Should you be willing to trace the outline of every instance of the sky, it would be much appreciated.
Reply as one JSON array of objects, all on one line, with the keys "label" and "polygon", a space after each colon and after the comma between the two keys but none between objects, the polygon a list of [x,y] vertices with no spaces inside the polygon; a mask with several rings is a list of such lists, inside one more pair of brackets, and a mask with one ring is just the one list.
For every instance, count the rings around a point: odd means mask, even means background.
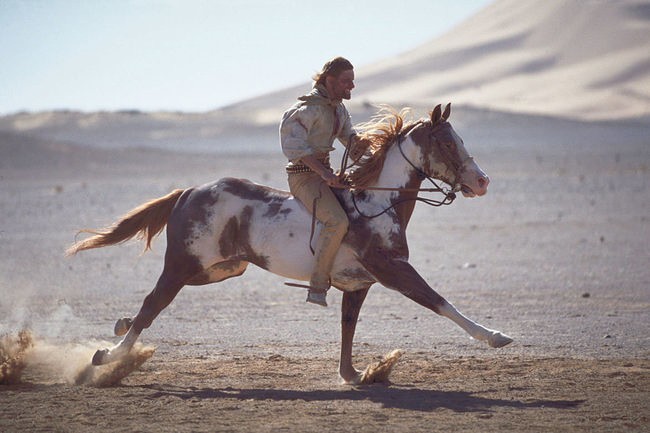
[{"label": "sky", "polygon": [[86,111],[121,110],[202,112],[218,108],[267,93],[308,82],[328,59],[342,54],[358,68],[410,50],[441,35],[489,4],[491,0],[152,0],[0,0],[0,114],[59,109]]}]

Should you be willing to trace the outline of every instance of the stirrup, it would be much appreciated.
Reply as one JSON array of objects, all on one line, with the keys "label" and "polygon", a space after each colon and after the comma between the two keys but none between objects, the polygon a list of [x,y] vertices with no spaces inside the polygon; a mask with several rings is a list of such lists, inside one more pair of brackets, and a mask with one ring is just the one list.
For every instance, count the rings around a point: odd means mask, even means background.
[{"label": "stirrup", "polygon": [[306,302],[316,304],[325,307],[329,306],[328,305],[326,300],[327,292],[323,292],[319,291],[319,292],[312,291],[310,290],[307,297]]},{"label": "stirrup", "polygon": [[326,307],[328,306],[326,300],[327,290],[319,289],[309,285],[298,283],[288,282],[283,283],[288,286],[295,287],[304,288],[308,289],[308,294],[306,302],[312,303]]}]

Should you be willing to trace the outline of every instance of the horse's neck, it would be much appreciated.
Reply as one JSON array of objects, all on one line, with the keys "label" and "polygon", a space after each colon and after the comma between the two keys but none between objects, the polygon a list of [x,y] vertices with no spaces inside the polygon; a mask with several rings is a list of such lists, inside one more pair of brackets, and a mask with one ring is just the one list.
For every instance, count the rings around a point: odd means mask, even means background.
[{"label": "horse's neck", "polygon": [[382,170],[377,179],[372,186],[383,188],[414,188],[413,184],[416,183],[418,188],[422,180],[418,177],[415,168],[410,164],[412,163],[417,166],[421,165],[419,160],[420,155],[417,147],[411,138],[407,136],[401,144],[401,151],[400,144],[396,143],[392,145],[387,154]]},{"label": "horse's neck", "polygon": [[373,191],[376,201],[382,203],[382,206],[388,206],[399,201],[401,203],[395,207],[401,225],[405,228],[409,221],[414,209],[416,203],[415,199],[418,195],[417,191],[412,191],[420,188],[422,180],[418,175],[415,169],[409,162],[410,161],[417,166],[420,165],[418,148],[410,137],[406,137],[401,145],[402,151],[400,151],[399,145],[396,143],[388,150],[382,171],[372,186],[382,188],[402,188],[408,191]]}]

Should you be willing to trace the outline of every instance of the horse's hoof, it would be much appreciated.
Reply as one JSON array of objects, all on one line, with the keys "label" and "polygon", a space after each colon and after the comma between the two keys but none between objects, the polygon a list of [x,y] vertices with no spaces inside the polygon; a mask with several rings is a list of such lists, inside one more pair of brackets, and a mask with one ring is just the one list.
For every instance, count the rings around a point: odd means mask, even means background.
[{"label": "horse's hoof", "polygon": [[513,339],[510,337],[500,332],[496,331],[490,335],[488,339],[488,343],[491,347],[496,348],[500,348],[512,343]]},{"label": "horse's hoof", "polygon": [[109,350],[107,349],[102,349],[96,351],[92,359],[92,365],[99,366],[107,363],[105,359],[109,352]]},{"label": "horse's hoof", "polygon": [[129,330],[133,324],[133,320],[130,318],[122,318],[118,320],[117,321],[114,328],[114,334],[117,336],[122,336],[126,334]]},{"label": "horse's hoof", "polygon": [[359,374],[354,377],[347,379],[341,378],[341,384],[344,385],[359,386],[362,382],[362,373],[360,372]]},{"label": "horse's hoof", "polygon": [[353,373],[341,374],[339,371],[339,376],[341,380],[340,384],[351,385],[358,385],[361,383],[363,374],[365,372],[358,370],[354,369]]}]

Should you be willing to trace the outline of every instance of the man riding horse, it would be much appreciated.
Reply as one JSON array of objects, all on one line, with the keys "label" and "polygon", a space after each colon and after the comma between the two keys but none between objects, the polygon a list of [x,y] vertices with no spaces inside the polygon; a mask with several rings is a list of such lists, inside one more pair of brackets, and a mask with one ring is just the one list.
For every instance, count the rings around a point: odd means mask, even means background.
[{"label": "man riding horse", "polygon": [[354,74],[353,65],[344,57],[336,57],[325,64],[320,72],[314,78],[315,83],[312,92],[298,98],[297,102],[284,113],[280,127],[280,139],[283,152],[289,160],[286,170],[288,174],[288,182],[290,191],[323,225],[314,248],[315,264],[310,280],[307,301],[326,307],[326,293],[330,286],[330,274],[336,254],[349,226],[348,217],[330,187],[343,187],[339,178],[330,167],[329,154],[334,150],[333,143],[336,138],[347,147],[353,159],[358,158],[367,149],[369,142],[360,138],[352,126],[350,115],[341,100],[351,99],[351,91],[354,87]]},{"label": "man riding horse", "polygon": [[[111,226],[101,230],[85,230],[93,235],[72,245],[68,253],[118,244],[139,235],[149,247],[153,238],[166,228],[167,244],[163,269],[152,291],[145,297],[137,314],[117,320],[114,333],[124,338],[113,347],[97,350],[91,362],[98,365],[124,360],[140,335],[172,301],[184,286],[216,283],[242,275],[250,263],[277,275],[301,281],[310,280],[308,300],[326,306],[326,290],[332,285],[343,292],[341,304],[341,341],[339,374],[347,383],[370,383],[374,374],[355,370],[352,360],[353,339],[360,309],[371,286],[376,283],[397,291],[426,308],[453,321],[471,336],[496,348],[509,344],[513,340],[501,332],[487,328],[466,317],[428,284],[410,264],[406,230],[417,200],[436,206],[452,203],[456,191],[467,197],[484,196],[490,180],[474,160],[448,120],[452,107],[437,105],[427,118],[412,122],[395,113],[359,128],[359,135],[351,126],[349,115],[341,101],[349,98],[354,85],[353,67],[346,59],[336,58],[324,66],[311,93],[302,97],[284,116],[280,130],[283,149],[290,161],[287,170],[292,194],[244,179],[225,177],[210,183],[177,190],[134,208]],[[329,190],[342,184],[329,166],[328,156],[335,138],[343,142],[355,162],[355,168],[347,177],[353,189]],[[314,234],[320,232],[314,258],[310,253],[310,222]],[[424,191],[436,192],[445,196],[440,200],[418,197]],[[420,188],[425,179],[435,188]],[[448,184],[449,188],[436,185],[436,179]],[[323,223],[316,224],[311,213]]]}]

